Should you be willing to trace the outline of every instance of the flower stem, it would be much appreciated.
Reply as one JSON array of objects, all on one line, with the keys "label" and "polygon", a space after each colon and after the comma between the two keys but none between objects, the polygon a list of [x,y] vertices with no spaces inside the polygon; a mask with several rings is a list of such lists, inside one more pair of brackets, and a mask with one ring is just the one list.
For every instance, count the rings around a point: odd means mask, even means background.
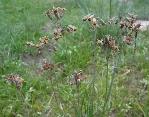
[{"label": "flower stem", "polygon": [[115,64],[115,58],[114,56],[113,61],[112,72],[112,76],[111,81],[109,86],[109,90],[108,87],[108,71],[109,67],[108,69],[109,63],[108,65],[109,62],[107,58],[107,70],[106,83],[106,95],[103,109],[103,115],[102,113],[103,117],[107,108],[107,103],[108,105],[111,99],[112,88],[113,86],[115,75],[116,71],[115,73],[116,62]]},{"label": "flower stem", "polygon": [[102,115],[104,116],[106,108],[107,103],[107,99],[108,95],[107,97],[108,89],[108,82],[109,68],[109,62],[108,53],[107,51],[106,61],[107,65],[106,63],[106,87],[105,98],[105,102],[104,103]]},{"label": "flower stem", "polygon": [[110,0],[109,7],[110,7],[109,18],[113,17],[112,16],[112,0]]},{"label": "flower stem", "polygon": [[95,91],[95,87],[96,73],[96,41],[97,31],[95,27],[94,31],[93,40],[92,46],[93,54],[93,60],[92,58],[93,62],[92,60],[93,64],[93,71],[92,72],[93,78],[91,82],[91,91],[90,104],[91,105],[90,110],[90,115],[91,113],[90,117],[92,115],[93,117],[94,109],[94,103]]},{"label": "flower stem", "polygon": [[135,56],[137,45],[137,38],[138,34],[139,33],[135,32],[135,36],[134,45],[134,54]]}]

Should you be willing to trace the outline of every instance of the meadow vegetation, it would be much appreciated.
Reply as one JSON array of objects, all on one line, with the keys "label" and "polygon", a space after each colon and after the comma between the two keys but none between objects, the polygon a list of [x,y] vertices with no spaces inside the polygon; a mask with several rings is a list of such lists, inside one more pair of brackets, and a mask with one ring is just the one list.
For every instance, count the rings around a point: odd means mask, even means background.
[{"label": "meadow vegetation", "polygon": [[84,117],[149,117],[149,94],[148,90],[149,82],[149,30],[140,31],[139,29],[140,25],[135,23],[136,20],[149,20],[149,0],[64,0],[1,0],[0,3],[0,117]]}]

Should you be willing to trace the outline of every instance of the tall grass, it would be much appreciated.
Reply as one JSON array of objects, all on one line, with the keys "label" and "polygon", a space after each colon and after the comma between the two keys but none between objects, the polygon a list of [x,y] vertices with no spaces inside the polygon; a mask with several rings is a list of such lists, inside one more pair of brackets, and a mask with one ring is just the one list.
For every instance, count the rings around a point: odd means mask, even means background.
[{"label": "tall grass", "polygon": [[[0,75],[0,116],[34,116],[49,116],[54,117],[58,116],[83,117],[115,116],[121,117],[126,116],[137,117],[149,115],[148,102],[148,89],[147,91],[149,77],[148,76],[149,71],[148,68],[148,52],[149,48],[148,37],[148,31],[142,32],[138,34],[137,43],[137,49],[135,57],[135,66],[133,66],[132,49],[133,47],[127,45],[122,54],[117,53],[113,58],[109,58],[109,53],[104,51],[100,48],[96,48],[96,38],[104,38],[104,36],[108,34],[118,38],[119,43],[121,43],[121,35],[119,35],[117,27],[103,27],[95,31],[95,30],[91,32],[89,27],[82,22],[82,16],[91,13],[96,14],[101,18],[105,19],[118,13],[115,5],[115,1],[110,0],[112,7],[109,4],[109,0],[66,0],[58,3],[54,3],[43,0],[28,1],[24,0],[20,1],[14,0],[1,0],[0,4],[2,4],[1,8],[1,26],[0,30],[2,34],[0,38]],[[43,12],[53,6],[67,7],[66,15],[62,21],[64,26],[67,24],[72,24],[77,27],[77,31],[75,34],[69,35],[58,41],[57,46],[57,51],[50,55],[55,64],[63,63],[64,67],[62,71],[60,69],[52,71],[48,71],[41,74],[37,74],[38,69],[33,66],[25,66],[20,58],[20,55],[25,52],[32,52],[29,47],[26,50],[25,43],[27,41],[32,41],[36,42],[39,37],[48,34],[40,30],[49,20],[44,17]],[[13,86],[6,83],[5,78],[7,75],[13,73],[20,74],[26,81],[20,92]],[[82,69],[87,78],[78,85],[69,85],[69,77],[75,70],[79,70]],[[142,13],[142,6],[141,9],[133,9]],[[125,56],[125,60],[124,60],[119,56]],[[118,60],[118,56],[122,61]],[[52,76],[52,79],[48,78]],[[147,3],[147,1],[142,3]],[[77,4],[70,4],[75,3]]]}]

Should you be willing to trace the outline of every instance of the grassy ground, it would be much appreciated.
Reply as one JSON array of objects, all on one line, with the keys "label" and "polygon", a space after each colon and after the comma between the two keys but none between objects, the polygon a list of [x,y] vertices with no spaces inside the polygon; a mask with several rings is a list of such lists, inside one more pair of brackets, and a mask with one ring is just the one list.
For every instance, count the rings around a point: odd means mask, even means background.
[{"label": "grassy ground", "polygon": [[[54,117],[80,117],[84,116],[91,117],[95,116],[126,117],[149,117],[149,98],[148,94],[149,76],[149,43],[148,39],[149,35],[149,31],[140,32],[138,37],[137,48],[137,52],[135,58],[133,57],[131,49],[123,56],[119,59],[117,72],[115,76],[110,102],[104,115],[102,113],[105,100],[106,84],[106,63],[105,58],[96,47],[96,57],[97,75],[96,82],[92,90],[90,85],[93,78],[92,47],[92,41],[93,35],[87,25],[82,22],[82,17],[88,13],[93,13],[98,14],[98,16],[104,19],[109,18],[109,6],[107,1],[103,0],[92,1],[88,0],[85,2],[78,0],[71,1],[71,0],[56,1],[46,0],[20,0],[22,1],[14,0],[1,0],[0,3],[0,90],[0,117],[10,117],[14,116],[19,117],[43,117],[47,116]],[[52,8],[53,5],[67,8],[66,14],[63,19],[63,25],[72,24],[78,28],[76,34],[71,34],[58,41],[57,47],[57,51],[53,53],[48,52],[41,56],[42,55],[36,56],[36,50],[29,48],[25,45],[26,41],[30,41],[37,42],[40,37],[46,35],[50,36],[53,24],[50,23],[51,27],[48,25],[49,21],[47,17],[45,17],[44,13],[48,8]],[[114,1],[112,3],[112,15],[122,15],[129,11],[133,11],[138,15],[140,19],[148,19],[148,7],[149,5],[148,0],[137,0],[132,4],[121,4]],[[62,63],[64,68],[40,74],[38,70],[42,61],[45,57],[47,59],[56,64]],[[87,79],[78,87],[68,84],[69,76],[76,70],[83,70],[87,77]],[[19,91],[13,86],[6,83],[5,78],[7,75],[12,73],[21,75],[25,82],[24,86]],[[117,37],[117,30],[112,28],[108,29],[100,29],[97,35],[101,37],[105,34],[110,34]],[[111,74],[112,66],[111,60],[109,64],[109,75],[108,82],[110,83],[112,76]],[[44,27],[49,28],[49,33],[43,30]]]}]

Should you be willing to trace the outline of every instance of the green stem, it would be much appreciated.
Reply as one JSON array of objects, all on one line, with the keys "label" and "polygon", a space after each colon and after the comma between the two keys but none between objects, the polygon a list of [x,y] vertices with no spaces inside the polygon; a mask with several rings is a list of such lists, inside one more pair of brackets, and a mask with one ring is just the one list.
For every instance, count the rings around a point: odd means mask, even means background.
[{"label": "green stem", "polygon": [[135,56],[137,45],[137,38],[138,34],[139,33],[135,32],[135,36],[134,47],[134,54]]},{"label": "green stem", "polygon": [[94,76],[93,84],[93,86],[96,78],[96,39],[97,33],[96,35],[97,31],[95,28],[94,33],[93,46],[93,78]]},{"label": "green stem", "polygon": [[[104,116],[107,106],[107,105],[110,101],[111,97],[112,89],[114,81],[116,71],[115,73],[115,64],[116,66],[115,62],[115,58],[113,58],[113,64],[112,68],[113,66],[112,71],[112,76],[109,88],[107,92],[106,91],[106,96],[104,105],[103,110],[103,114],[102,115]],[[105,82],[108,83],[108,82],[109,81]],[[108,66],[108,64],[106,65]],[[108,62],[107,61],[107,63],[108,63]],[[107,67],[107,68],[108,68],[109,67]],[[106,85],[106,87],[107,87],[107,86]]]},{"label": "green stem", "polygon": [[112,0],[110,0],[109,8],[110,6],[109,18],[113,17],[112,16]]},{"label": "green stem", "polygon": [[115,61],[114,59],[113,66],[112,71],[113,69],[112,73],[112,77],[109,89],[107,97],[107,105],[111,100],[112,89],[113,85],[115,76]]},{"label": "green stem", "polygon": [[92,72],[93,78],[91,82],[91,86],[90,84],[91,88],[90,104],[91,106],[90,107],[92,108],[89,109],[90,111],[89,115],[92,116],[93,116],[94,110],[94,103],[95,91],[95,87],[96,73],[96,41],[97,31],[98,30],[94,29],[93,42],[92,40],[93,44],[92,42],[93,57],[93,62],[92,60],[93,64],[93,71]]},{"label": "green stem", "polygon": [[108,79],[109,67],[109,60],[107,56],[106,59],[106,63],[107,61],[106,70],[106,95],[107,97],[108,85]]},{"label": "green stem", "polygon": [[106,89],[105,96],[105,100],[103,108],[102,116],[104,116],[106,108],[107,103],[107,99],[108,95],[107,97],[108,89],[108,82],[109,68],[109,64],[108,51],[107,53],[106,57],[107,55],[106,60],[106,64],[107,62],[106,67]]}]

